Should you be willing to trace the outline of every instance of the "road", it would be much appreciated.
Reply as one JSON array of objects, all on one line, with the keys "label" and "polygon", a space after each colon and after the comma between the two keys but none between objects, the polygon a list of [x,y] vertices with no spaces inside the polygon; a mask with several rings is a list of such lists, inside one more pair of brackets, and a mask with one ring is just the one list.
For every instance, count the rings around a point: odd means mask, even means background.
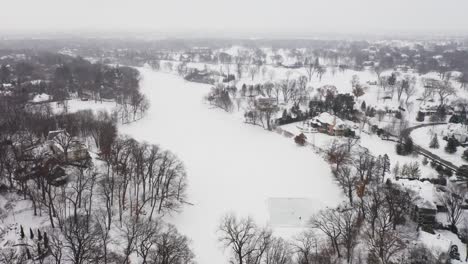
[{"label": "road", "polygon": [[[457,166],[451,162],[444,159],[443,159],[437,155],[434,154],[430,151],[420,146],[421,145],[414,144],[414,151],[417,153],[426,157],[432,161],[436,162],[436,163],[441,165],[446,168],[450,169],[455,172],[458,170],[458,166]],[[416,129],[429,126],[441,125],[448,124],[445,122],[438,122],[436,123],[427,123],[414,126],[405,129],[401,132],[400,137],[400,138],[404,138],[410,136],[411,132]],[[398,141],[399,143],[399,138],[395,137],[397,136],[391,135],[397,139],[392,141]]]}]

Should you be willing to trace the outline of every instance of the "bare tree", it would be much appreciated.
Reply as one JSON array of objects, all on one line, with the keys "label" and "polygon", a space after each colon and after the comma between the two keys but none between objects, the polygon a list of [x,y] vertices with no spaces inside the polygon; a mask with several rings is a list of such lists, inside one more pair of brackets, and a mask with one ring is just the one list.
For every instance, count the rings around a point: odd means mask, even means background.
[{"label": "bare tree", "polygon": [[143,220],[140,224],[140,234],[137,240],[136,245],[136,251],[138,255],[142,258],[142,264],[147,264],[149,260],[148,258],[151,256],[151,252],[158,243],[158,239],[161,234],[161,225],[159,219],[155,221],[151,221]]},{"label": "bare tree", "polygon": [[317,239],[312,231],[304,231],[294,238],[292,245],[293,249],[296,254],[298,264],[307,264],[311,263],[314,257],[314,253],[316,255],[318,250]]},{"label": "bare tree", "polygon": [[250,263],[255,264],[259,264],[262,257],[266,251],[271,240],[271,231],[267,230],[259,230],[251,217],[239,219],[234,214],[228,214],[222,218],[221,223],[218,229],[219,236],[218,240],[225,248],[229,248],[233,254],[233,261],[239,264]]},{"label": "bare tree", "polygon": [[310,224],[312,228],[317,229],[324,233],[328,237],[335,252],[340,259],[341,257],[339,242],[343,232],[342,229],[340,217],[338,210],[334,209],[324,209],[312,217]]},{"label": "bare tree", "polygon": [[98,235],[101,240],[102,244],[102,260],[104,264],[107,264],[109,261],[108,257],[109,253],[108,244],[112,242],[113,241],[110,235],[110,228],[108,228],[107,223],[108,219],[107,218],[107,214],[104,210],[99,210],[94,216],[95,224],[94,228],[96,229]]},{"label": "bare tree", "polygon": [[312,57],[307,57],[305,61],[306,70],[308,78],[309,83],[310,82],[315,69],[314,65],[314,61]]},{"label": "bare tree", "polygon": [[51,256],[55,264],[61,264],[63,259],[64,252],[64,247],[65,247],[61,232],[58,230],[52,228],[48,230],[49,247],[49,251]]},{"label": "bare tree", "polygon": [[446,217],[447,215],[447,220],[450,224],[452,228],[456,228],[456,225],[460,222],[463,211],[462,207],[464,194],[457,188],[456,187],[452,187],[447,190],[448,191],[439,197],[440,201],[447,210]]},{"label": "bare tree", "polygon": [[319,78],[319,81],[321,81],[323,76],[327,71],[327,68],[323,66],[321,66],[317,68],[316,71]]},{"label": "bare tree", "polygon": [[409,99],[416,94],[417,91],[416,86],[416,79],[417,78],[413,77],[406,76],[405,79],[407,80],[408,84],[405,88],[404,91],[406,95],[406,99],[405,102],[408,108]]},{"label": "bare tree", "polygon": [[258,72],[258,67],[256,66],[250,66],[248,70],[250,76],[252,81],[253,81]]},{"label": "bare tree", "polygon": [[357,237],[358,239],[359,229],[358,210],[352,207],[348,207],[350,208],[345,208],[340,210],[340,222],[342,231],[341,242],[345,248],[346,254],[346,259],[348,264],[352,263],[354,253],[354,249],[358,243]]},{"label": "bare tree", "polygon": [[268,74],[268,79],[271,81],[269,82],[273,81],[274,77],[275,79],[275,71],[271,69],[270,69],[267,74]]},{"label": "bare tree", "polygon": [[157,239],[157,249],[151,251],[148,257],[150,263],[167,264],[186,264],[193,263],[194,254],[193,253],[189,246],[189,239],[185,236],[178,233],[175,227],[171,225],[167,225],[163,231],[162,231]]},{"label": "bare tree", "polygon": [[123,252],[125,257],[124,260],[123,264],[127,264],[131,263],[130,260],[130,255],[134,252],[136,251],[137,241],[138,240],[142,230],[140,230],[140,228],[138,220],[134,217],[128,217],[130,218],[126,218],[123,222],[123,225],[121,229],[122,233],[122,237],[125,242],[125,244]]},{"label": "bare tree", "polygon": [[266,264],[289,264],[293,263],[293,253],[289,244],[289,243],[284,240],[280,238],[273,238],[271,243],[266,251],[263,263]]},{"label": "bare tree", "polygon": [[86,217],[81,216],[76,219],[70,218],[67,219],[63,228],[64,247],[69,252],[66,256],[69,261],[74,264],[81,264],[92,263],[99,260],[101,256],[102,243],[97,231],[88,221]]},{"label": "bare tree", "polygon": [[337,170],[343,165],[349,162],[350,160],[350,154],[347,150],[345,146],[338,144],[338,142],[334,141],[333,141],[327,149],[326,152],[327,159],[330,163],[335,164],[336,164],[335,170]]},{"label": "bare tree", "polygon": [[353,169],[348,166],[343,166],[334,171],[334,173],[335,177],[342,188],[346,196],[348,197],[350,204],[353,204],[353,191],[355,190],[358,179],[355,175],[352,170]]},{"label": "bare tree", "polygon": [[368,244],[370,253],[375,256],[380,260],[382,264],[388,264],[393,263],[392,260],[394,256],[403,250],[406,246],[402,237],[398,230],[393,230],[392,227],[390,212],[382,206],[376,208],[377,212],[375,224],[375,229],[374,233],[369,230],[366,231],[367,244]]},{"label": "bare tree", "polygon": [[439,95],[440,105],[446,104],[445,103],[445,101],[448,97],[456,94],[456,90],[449,81],[444,81],[446,82],[441,82],[436,89],[437,94]]},{"label": "bare tree", "polygon": [[225,86],[221,84],[219,84],[215,87],[213,87],[209,94],[206,96],[206,100],[212,105],[216,107],[218,107],[228,112],[232,111],[233,105],[233,104],[229,91],[228,87]]}]

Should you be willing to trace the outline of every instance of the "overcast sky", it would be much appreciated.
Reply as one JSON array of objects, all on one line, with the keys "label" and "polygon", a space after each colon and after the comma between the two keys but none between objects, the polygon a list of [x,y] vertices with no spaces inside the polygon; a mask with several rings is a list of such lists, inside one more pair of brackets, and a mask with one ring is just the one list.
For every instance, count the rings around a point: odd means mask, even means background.
[{"label": "overcast sky", "polygon": [[445,33],[468,33],[468,0],[305,0],[73,0],[0,0],[0,32],[54,32],[71,33],[79,31],[122,31],[199,32],[219,32],[228,35],[232,33],[285,33],[303,35],[314,33],[378,33],[382,31],[393,33],[430,32]]}]

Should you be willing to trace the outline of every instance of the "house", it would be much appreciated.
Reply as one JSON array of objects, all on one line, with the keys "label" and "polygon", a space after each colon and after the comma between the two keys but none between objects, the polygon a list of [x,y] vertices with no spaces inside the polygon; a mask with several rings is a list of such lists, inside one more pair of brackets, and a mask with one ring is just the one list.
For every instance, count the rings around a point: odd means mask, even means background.
[{"label": "house", "polygon": [[50,95],[43,93],[42,94],[38,94],[33,97],[34,98],[29,101],[32,103],[40,103],[47,102],[52,100],[52,97]]},{"label": "house", "polygon": [[77,139],[72,137],[64,130],[57,130],[53,131],[49,131],[46,143],[51,154],[63,160],[72,161],[77,161],[87,159],[89,155],[88,149],[86,145]]},{"label": "house", "polygon": [[451,137],[455,138],[458,142],[463,143],[467,142],[468,140],[468,131],[465,125],[459,123],[457,124],[453,123],[449,123],[446,128],[442,132],[442,136],[445,137],[449,138]]},{"label": "house", "polygon": [[432,229],[436,223],[437,206],[436,206],[432,203],[428,201],[419,201],[421,202],[416,202],[413,205],[411,216],[413,220],[414,221],[425,230],[432,230]]},{"label": "house", "polygon": [[423,77],[421,80],[423,85],[426,89],[436,89],[442,86],[443,85],[443,81],[436,79],[427,77]]},{"label": "house", "polygon": [[192,82],[204,83],[209,84],[213,84],[217,81],[221,79],[226,76],[220,74],[216,72],[212,72],[205,70],[191,69],[189,73],[183,78],[186,80]]},{"label": "house", "polygon": [[320,132],[335,136],[344,136],[346,131],[350,130],[350,126],[347,125],[344,121],[337,117],[326,112],[324,112],[308,121],[307,119],[308,124],[305,126],[316,128]]},{"label": "house", "polygon": [[439,108],[444,107],[445,112],[449,115],[454,113],[452,112],[454,112],[452,107],[444,105],[442,106],[441,107],[440,103],[432,102],[426,102],[422,104],[421,103],[419,111],[427,115],[431,115],[436,113],[441,109]]},{"label": "house", "polygon": [[277,100],[274,98],[258,98],[256,101],[257,107],[260,109],[272,109],[277,107]]},{"label": "house", "polygon": [[432,183],[428,181],[424,181],[405,179],[398,179],[395,183],[406,189],[411,190],[414,196],[413,198],[411,212],[411,217],[423,230],[432,231],[432,230],[436,223],[436,215],[440,206],[438,197],[440,196],[440,192]]}]

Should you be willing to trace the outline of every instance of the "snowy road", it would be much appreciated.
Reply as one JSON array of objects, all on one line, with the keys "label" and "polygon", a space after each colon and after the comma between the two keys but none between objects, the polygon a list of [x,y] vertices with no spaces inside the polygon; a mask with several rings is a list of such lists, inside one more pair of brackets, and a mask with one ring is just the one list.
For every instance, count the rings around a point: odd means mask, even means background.
[{"label": "snowy road", "polygon": [[185,207],[182,213],[173,216],[173,221],[181,231],[192,239],[198,264],[224,263],[228,262],[216,238],[216,230],[220,217],[227,212],[234,212],[243,216],[251,215],[260,224],[268,224],[267,198],[276,197],[310,198],[314,203],[310,206],[319,207],[336,204],[341,198],[341,192],[333,181],[329,167],[322,159],[309,149],[297,147],[292,140],[243,123],[234,115],[215,109],[211,109],[201,100],[210,87],[206,85],[186,82],[178,76],[141,69],[143,79],[141,83],[143,92],[147,95],[151,103],[151,107],[146,117],[134,124],[121,127],[121,132],[132,135],[136,139],[158,144],[172,151],[185,163],[189,181],[188,200],[195,205]]}]

